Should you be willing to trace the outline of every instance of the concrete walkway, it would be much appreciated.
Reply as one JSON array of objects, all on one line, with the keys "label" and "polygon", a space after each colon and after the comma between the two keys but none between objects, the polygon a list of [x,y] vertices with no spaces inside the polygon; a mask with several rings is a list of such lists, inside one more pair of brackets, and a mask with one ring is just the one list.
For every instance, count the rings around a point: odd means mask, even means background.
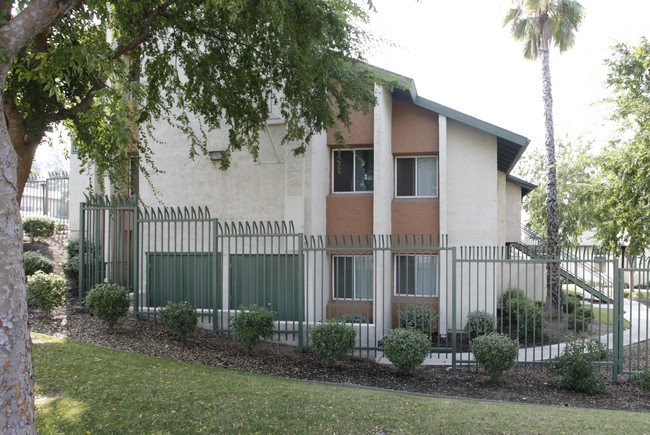
[{"label": "concrete walkway", "polygon": [[[649,307],[643,304],[628,299],[624,299],[624,318],[630,322],[630,328],[626,328],[623,333],[623,345],[625,346],[647,340],[650,336],[650,328]],[[519,350],[518,362],[526,362],[545,361],[557,357],[565,349],[566,343],[558,343],[558,344],[543,346],[537,346],[533,348],[523,348]],[[440,354],[433,354],[426,359],[423,364],[428,365],[451,365],[452,361],[451,354],[442,353]],[[600,342],[607,346],[608,349],[614,349],[613,333],[605,334],[600,337]],[[468,352],[463,353],[457,353],[457,360],[473,360],[473,356]],[[590,305],[595,308],[600,307],[613,309],[613,304],[590,304],[585,301],[585,305]]]}]

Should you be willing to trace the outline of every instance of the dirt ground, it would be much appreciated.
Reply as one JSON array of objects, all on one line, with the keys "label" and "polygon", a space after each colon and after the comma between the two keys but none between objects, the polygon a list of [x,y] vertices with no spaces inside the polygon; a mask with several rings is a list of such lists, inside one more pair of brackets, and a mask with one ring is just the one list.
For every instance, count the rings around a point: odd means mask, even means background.
[{"label": "dirt ground", "polygon": [[[559,389],[554,386],[556,381],[542,366],[519,366],[506,374],[498,384],[492,384],[484,371],[475,365],[467,366],[454,370],[441,366],[422,366],[416,369],[415,377],[402,375],[392,366],[361,358],[346,357],[333,366],[328,366],[310,351],[300,352],[297,348],[275,343],[268,343],[250,353],[228,336],[215,335],[206,330],[197,330],[190,335],[187,343],[182,343],[157,321],[127,319],[122,321],[114,332],[109,332],[105,326],[85,309],[77,307],[76,297],[71,296],[65,306],[54,311],[50,317],[30,307],[30,325],[31,331],[141,354],[300,380],[325,382],[343,385],[354,385],[443,396],[551,405],[555,406],[643,411],[650,412],[650,393],[645,394],[633,386],[626,375],[621,377],[619,383],[612,382],[611,371],[600,369],[605,379],[605,390],[603,394],[592,396]],[[49,242],[47,246],[37,247],[44,254],[52,257],[58,263],[63,260],[63,243]],[[648,342],[624,350],[626,362],[646,358]]]}]

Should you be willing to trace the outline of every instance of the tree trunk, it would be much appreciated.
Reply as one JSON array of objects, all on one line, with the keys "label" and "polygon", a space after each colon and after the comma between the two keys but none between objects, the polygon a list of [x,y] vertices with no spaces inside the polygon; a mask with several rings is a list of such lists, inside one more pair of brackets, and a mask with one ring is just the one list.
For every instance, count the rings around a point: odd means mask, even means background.
[{"label": "tree trunk", "polygon": [[559,230],[556,166],[552,104],[551,79],[548,46],[540,50],[542,62],[543,95],[545,124],[545,140],[547,175],[547,195],[546,199],[547,215],[547,240],[549,252],[549,263],[547,263],[547,295],[551,313],[557,312],[561,303],[559,266],[559,240],[558,236]]},{"label": "tree trunk", "polygon": [[[0,379],[0,434],[31,434],[36,432],[34,418],[34,387],[25,285],[22,251],[22,229],[18,197],[18,156],[11,140],[4,104],[0,104],[0,361],[2,372]],[[69,13],[79,0],[32,0],[15,16],[6,18],[11,20],[0,27],[0,45],[6,48],[8,56],[6,63],[0,65],[0,90],[4,93],[7,78],[13,61],[22,48],[40,32],[52,25],[54,20]]]},{"label": "tree trunk", "polygon": [[[0,361],[2,361],[2,376],[0,382],[0,433],[15,434],[35,433],[34,416],[34,389],[32,372],[31,345],[28,327],[28,320],[22,252],[22,227],[18,199],[17,166],[18,158],[8,134],[6,122],[0,122],[0,205],[0,250],[2,257],[0,271]],[[4,108],[0,105],[0,120],[4,120]]]}]

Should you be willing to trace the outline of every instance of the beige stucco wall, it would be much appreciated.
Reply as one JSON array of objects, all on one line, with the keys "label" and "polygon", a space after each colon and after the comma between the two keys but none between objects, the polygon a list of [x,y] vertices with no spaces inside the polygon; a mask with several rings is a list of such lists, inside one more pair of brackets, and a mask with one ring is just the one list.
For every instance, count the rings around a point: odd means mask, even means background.
[{"label": "beige stucco wall", "polygon": [[521,187],[511,182],[506,182],[506,242],[521,242],[521,218],[522,204]]},{"label": "beige stucco wall", "polygon": [[90,193],[91,187],[91,181],[93,178],[94,168],[86,169],[85,173],[80,173],[81,163],[76,153],[70,153],[69,188],[69,225],[71,238],[78,238],[80,203],[85,201],[84,194]]},{"label": "beige stucco wall", "polygon": [[452,120],[447,119],[446,167],[446,192],[442,191],[441,196],[446,196],[446,227],[450,245],[496,245],[498,241],[498,206],[497,144],[495,136]]},{"label": "beige stucco wall", "polygon": [[507,203],[506,180],[506,174],[502,172],[498,172],[497,177],[497,189],[498,193],[497,214],[497,239],[499,247],[500,246],[506,243],[507,220]]}]

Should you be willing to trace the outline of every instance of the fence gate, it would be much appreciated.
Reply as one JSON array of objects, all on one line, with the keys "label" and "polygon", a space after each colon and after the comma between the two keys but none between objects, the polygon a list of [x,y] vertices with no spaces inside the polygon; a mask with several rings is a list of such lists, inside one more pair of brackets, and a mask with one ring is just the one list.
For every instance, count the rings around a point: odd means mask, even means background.
[{"label": "fence gate", "polygon": [[86,202],[80,205],[80,224],[79,251],[82,259],[79,270],[79,301],[83,301],[88,291],[96,284],[107,282],[119,284],[132,291],[135,289],[137,270],[137,218],[138,212],[137,201],[136,197],[126,198],[115,197],[111,198],[96,196],[86,197]]}]

